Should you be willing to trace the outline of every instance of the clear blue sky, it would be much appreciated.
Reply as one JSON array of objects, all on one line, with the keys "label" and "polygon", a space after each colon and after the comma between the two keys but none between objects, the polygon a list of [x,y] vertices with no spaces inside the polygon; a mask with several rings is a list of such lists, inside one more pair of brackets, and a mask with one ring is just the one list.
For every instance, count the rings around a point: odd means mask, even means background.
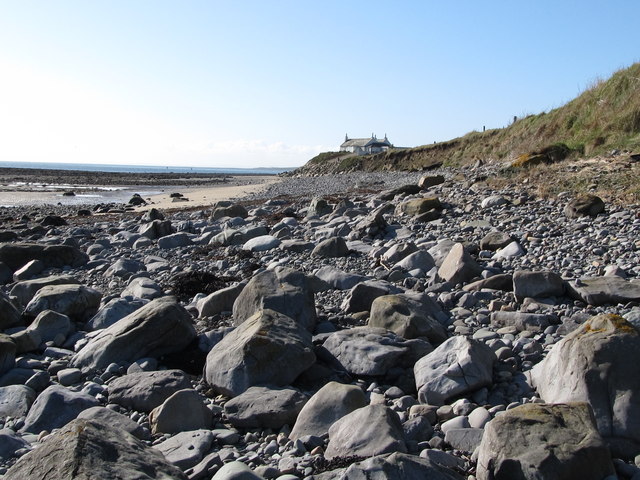
[{"label": "clear blue sky", "polygon": [[516,115],[548,111],[573,98],[593,82],[640,59],[637,23],[640,16],[640,1],[434,1],[262,0],[256,1],[124,0],[0,0],[0,160],[234,167],[299,166],[320,151],[336,150],[347,132],[352,137],[388,134],[390,141],[398,146],[413,146],[450,139],[475,129],[503,127]]}]

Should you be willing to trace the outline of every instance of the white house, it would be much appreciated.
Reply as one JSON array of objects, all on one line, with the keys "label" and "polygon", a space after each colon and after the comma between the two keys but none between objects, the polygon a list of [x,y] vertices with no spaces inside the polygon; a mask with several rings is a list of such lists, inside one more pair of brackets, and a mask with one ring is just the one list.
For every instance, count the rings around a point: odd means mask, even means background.
[{"label": "white house", "polygon": [[345,141],[341,144],[340,149],[341,152],[349,152],[354,153],[357,155],[365,155],[379,153],[387,150],[394,146],[388,141],[386,133],[383,140],[378,139],[374,134],[369,138],[357,138],[349,139],[348,135],[345,135]]}]

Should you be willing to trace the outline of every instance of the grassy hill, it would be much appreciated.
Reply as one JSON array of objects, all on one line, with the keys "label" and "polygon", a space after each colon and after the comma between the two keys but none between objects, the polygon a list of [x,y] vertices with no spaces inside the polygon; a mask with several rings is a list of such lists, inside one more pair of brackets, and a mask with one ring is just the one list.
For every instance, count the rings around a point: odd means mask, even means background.
[{"label": "grassy hill", "polygon": [[391,150],[382,154],[360,157],[331,152],[316,157],[296,172],[303,174],[333,173],[349,171],[406,170],[420,170],[440,165],[451,166],[460,166],[479,160],[509,162],[519,166],[553,162],[567,158],[593,157],[615,150],[629,151],[640,150],[640,62],[619,71],[606,81],[599,81],[576,98],[563,106],[545,113],[523,117],[506,128],[489,130],[485,132],[471,132],[464,136],[449,141],[402,150]]}]

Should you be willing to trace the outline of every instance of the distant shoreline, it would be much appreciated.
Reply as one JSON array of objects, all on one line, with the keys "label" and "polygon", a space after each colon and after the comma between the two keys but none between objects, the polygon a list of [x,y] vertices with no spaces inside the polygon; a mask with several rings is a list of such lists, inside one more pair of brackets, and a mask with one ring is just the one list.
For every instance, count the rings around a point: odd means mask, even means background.
[{"label": "distant shoreline", "polygon": [[201,175],[275,175],[293,170],[297,167],[272,167],[243,168],[223,167],[159,166],[148,165],[102,164],[74,163],[34,162],[14,162],[0,161],[0,170],[10,169],[19,170],[62,171],[100,173],[122,173],[145,174],[166,174],[175,175],[180,174]]}]

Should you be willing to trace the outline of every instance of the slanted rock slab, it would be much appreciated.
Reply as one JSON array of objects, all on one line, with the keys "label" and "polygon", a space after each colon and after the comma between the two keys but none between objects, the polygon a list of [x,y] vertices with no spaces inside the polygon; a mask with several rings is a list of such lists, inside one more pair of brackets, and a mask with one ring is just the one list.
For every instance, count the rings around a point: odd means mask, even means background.
[{"label": "slanted rock slab", "polygon": [[115,323],[109,327],[102,330],[85,345],[72,359],[72,366],[86,370],[106,368],[110,363],[125,361],[131,362],[144,357],[156,357],[170,353],[180,352],[197,336],[192,323],[192,317],[177,301],[175,297],[163,297],[154,300]]}]

